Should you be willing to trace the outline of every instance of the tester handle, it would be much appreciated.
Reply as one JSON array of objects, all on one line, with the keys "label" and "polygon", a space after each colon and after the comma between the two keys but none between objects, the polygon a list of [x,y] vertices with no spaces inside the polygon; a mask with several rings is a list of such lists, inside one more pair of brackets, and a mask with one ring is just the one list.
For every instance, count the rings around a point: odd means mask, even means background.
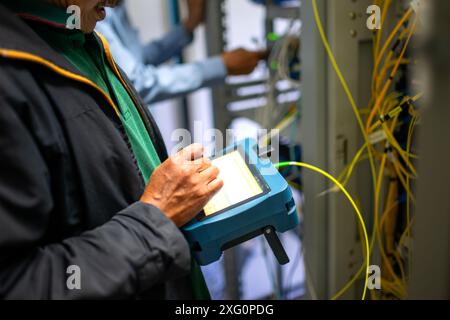
[{"label": "tester handle", "polygon": [[270,226],[264,229],[264,235],[269,245],[278,261],[280,265],[285,265],[289,263],[290,261],[288,256],[276,232],[274,228]]}]

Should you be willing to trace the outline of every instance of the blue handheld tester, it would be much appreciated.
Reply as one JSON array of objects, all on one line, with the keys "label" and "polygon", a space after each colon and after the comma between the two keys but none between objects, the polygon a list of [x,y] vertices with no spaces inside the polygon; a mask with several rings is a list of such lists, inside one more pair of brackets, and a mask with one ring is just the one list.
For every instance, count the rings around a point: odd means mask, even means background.
[{"label": "blue handheld tester", "polygon": [[276,233],[282,233],[297,227],[299,220],[291,189],[286,181],[267,159],[261,159],[258,155],[258,146],[256,141],[248,139],[226,149],[212,161],[220,170],[220,176],[224,181],[224,187],[208,204],[200,215],[183,228],[183,232],[190,245],[193,254],[200,265],[208,265],[220,259],[223,251],[263,234],[267,240],[279,263],[283,265],[288,263],[289,259]]}]

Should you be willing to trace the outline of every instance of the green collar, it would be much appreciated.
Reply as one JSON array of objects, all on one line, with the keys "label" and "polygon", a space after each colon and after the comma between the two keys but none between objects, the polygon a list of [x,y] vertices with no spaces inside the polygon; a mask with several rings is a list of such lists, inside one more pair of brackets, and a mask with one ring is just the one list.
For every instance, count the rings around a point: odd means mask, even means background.
[{"label": "green collar", "polygon": [[43,24],[61,31],[61,40],[68,40],[67,37],[74,43],[82,45],[86,42],[85,34],[79,30],[70,30],[66,28],[67,21],[72,13],[68,13],[62,8],[57,7],[50,4],[44,0],[4,0],[5,4],[10,10],[23,19]]},{"label": "green collar", "polygon": [[5,5],[12,11],[23,18],[34,20],[60,28],[66,28],[67,21],[71,15],[62,8],[57,7],[50,4],[44,0],[5,0]]}]

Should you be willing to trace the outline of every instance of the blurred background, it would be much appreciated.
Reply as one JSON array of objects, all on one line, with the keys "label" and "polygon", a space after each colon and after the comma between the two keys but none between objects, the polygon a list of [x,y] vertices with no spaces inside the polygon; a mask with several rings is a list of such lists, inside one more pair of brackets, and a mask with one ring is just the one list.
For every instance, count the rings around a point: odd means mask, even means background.
[{"label": "blurred background", "polygon": [[[450,298],[449,255],[449,200],[448,138],[450,134],[445,121],[449,116],[448,100],[448,24],[449,5],[446,1],[360,0],[283,1],[279,0],[207,0],[207,22],[196,31],[194,42],[175,63],[196,61],[236,48],[256,49],[270,48],[270,57],[250,76],[228,77],[226,85],[200,91],[183,98],[152,105],[151,110],[160,126],[169,150],[178,143],[170,138],[174,129],[185,128],[193,132],[196,122],[205,128],[233,129],[238,138],[258,137],[257,128],[281,129],[280,160],[303,161],[321,167],[340,179],[357,200],[369,232],[371,247],[371,264],[379,266],[381,271],[381,290],[370,291],[371,299]],[[282,240],[292,262],[280,268],[262,238],[258,238],[226,252],[222,260],[203,269],[210,291],[215,299],[353,299],[360,298],[364,283],[364,254],[361,248],[364,244],[359,223],[345,197],[321,177],[297,169],[283,172],[294,191],[301,218],[301,227],[282,236]],[[186,14],[185,2],[173,0],[131,0],[127,4],[133,24],[139,30],[142,42],[161,37]],[[194,135],[195,142],[203,142],[213,151],[214,146],[200,135]],[[435,29],[425,21],[441,24]],[[429,3],[426,11],[422,2]]]}]

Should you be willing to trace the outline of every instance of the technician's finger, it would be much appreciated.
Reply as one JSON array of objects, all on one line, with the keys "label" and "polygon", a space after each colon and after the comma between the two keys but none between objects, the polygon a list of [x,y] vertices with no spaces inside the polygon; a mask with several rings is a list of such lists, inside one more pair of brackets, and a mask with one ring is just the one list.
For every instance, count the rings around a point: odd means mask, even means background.
[{"label": "technician's finger", "polygon": [[202,172],[206,170],[212,166],[212,163],[210,159],[205,157],[203,158],[201,158],[194,161],[194,163],[198,164],[198,167],[197,172],[201,173]]},{"label": "technician's finger", "polygon": [[219,175],[220,172],[218,168],[214,166],[210,166],[210,167],[200,173],[200,174],[206,182],[208,184],[215,180],[216,180]]},{"label": "technician's finger", "polygon": [[189,161],[193,161],[197,159],[202,158],[204,153],[204,146],[200,144],[193,144],[180,151],[178,155],[183,159]]},{"label": "technician's finger", "polygon": [[207,187],[208,187],[208,190],[212,193],[210,194],[214,195],[218,192],[223,188],[224,184],[223,180],[219,178],[217,178],[209,183]]},{"label": "technician's finger", "polygon": [[[202,172],[210,167],[211,167],[212,163],[211,162],[208,158],[204,157],[200,158],[199,158],[193,161],[188,161],[187,162],[183,164],[191,167],[190,168],[196,173],[198,173]],[[182,161],[186,161],[187,160],[184,160]]]}]

